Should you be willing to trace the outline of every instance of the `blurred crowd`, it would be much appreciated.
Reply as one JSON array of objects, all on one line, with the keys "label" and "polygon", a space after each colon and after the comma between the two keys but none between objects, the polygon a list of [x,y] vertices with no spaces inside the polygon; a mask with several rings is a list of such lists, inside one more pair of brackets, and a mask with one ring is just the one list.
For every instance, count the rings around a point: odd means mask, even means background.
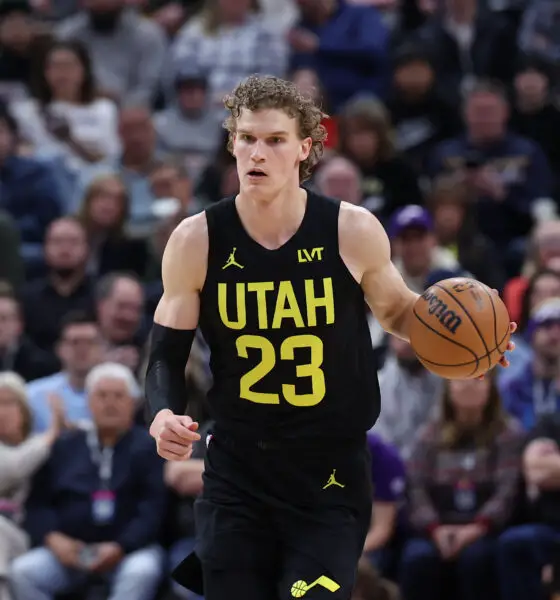
[{"label": "blurred crowd", "polygon": [[172,585],[168,574],[194,547],[193,502],[201,490],[206,433],[212,431],[204,397],[211,384],[205,340],[197,337],[186,371],[189,414],[202,423],[202,439],[188,462],[163,464],[147,432],[142,385],[150,323],[161,292],[160,258],[170,233],[179,221],[240,188],[234,160],[227,150],[222,99],[244,76],[259,73],[286,77],[323,106],[328,137],[325,154],[306,187],[370,209],[388,229],[395,263],[410,287],[420,293],[433,282],[452,276],[473,276],[500,291],[518,328],[510,369],[499,369],[484,380],[446,382],[423,369],[408,344],[386,335],[369,314],[382,394],[382,414],[368,437],[372,455],[372,518],[353,600],[537,600],[560,597],[560,160],[560,2],[551,0],[0,0],[0,525],[0,599],[5,600],[142,600],[198,598]]}]

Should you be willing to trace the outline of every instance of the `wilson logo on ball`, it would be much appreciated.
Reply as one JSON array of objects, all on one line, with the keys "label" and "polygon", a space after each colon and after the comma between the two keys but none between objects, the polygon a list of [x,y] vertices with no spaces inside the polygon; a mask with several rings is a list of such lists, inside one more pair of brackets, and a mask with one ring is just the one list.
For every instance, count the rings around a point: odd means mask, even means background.
[{"label": "wilson logo on ball", "polygon": [[449,309],[447,304],[441,300],[438,296],[428,290],[421,297],[426,300],[429,306],[428,311],[429,314],[435,316],[440,322],[443,327],[454,335],[462,322],[461,317],[456,314],[455,311]]}]

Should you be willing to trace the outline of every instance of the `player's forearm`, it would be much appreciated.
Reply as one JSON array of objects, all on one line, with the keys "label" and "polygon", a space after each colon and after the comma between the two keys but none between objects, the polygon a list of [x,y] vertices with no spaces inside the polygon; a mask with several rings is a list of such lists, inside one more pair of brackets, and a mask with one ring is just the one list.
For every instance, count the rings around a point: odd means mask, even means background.
[{"label": "player's forearm", "polygon": [[166,409],[170,410],[175,414],[184,414],[187,401],[185,370],[196,330],[178,330],[154,324],[152,336],[149,360],[145,381],[145,392],[152,419],[161,411]]},{"label": "player's forearm", "polygon": [[413,317],[413,308],[419,295],[411,292],[400,307],[381,324],[387,332],[392,334],[408,342],[410,338],[410,330]]}]

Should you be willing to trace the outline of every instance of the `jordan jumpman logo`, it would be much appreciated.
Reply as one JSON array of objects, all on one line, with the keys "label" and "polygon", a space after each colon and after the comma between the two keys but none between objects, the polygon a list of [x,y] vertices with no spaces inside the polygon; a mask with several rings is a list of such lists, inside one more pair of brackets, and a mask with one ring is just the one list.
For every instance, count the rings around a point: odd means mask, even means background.
[{"label": "jordan jumpman logo", "polygon": [[222,270],[223,270],[231,266],[235,266],[241,269],[245,268],[235,260],[235,257],[236,247],[234,247],[231,252],[226,263],[225,264],[222,268]]},{"label": "jordan jumpman logo", "polygon": [[336,469],[334,469],[327,482],[323,488],[322,487],[323,490],[328,488],[329,487],[333,486],[337,486],[341,488],[345,488],[345,485],[340,483],[336,480],[335,473],[336,475]]}]

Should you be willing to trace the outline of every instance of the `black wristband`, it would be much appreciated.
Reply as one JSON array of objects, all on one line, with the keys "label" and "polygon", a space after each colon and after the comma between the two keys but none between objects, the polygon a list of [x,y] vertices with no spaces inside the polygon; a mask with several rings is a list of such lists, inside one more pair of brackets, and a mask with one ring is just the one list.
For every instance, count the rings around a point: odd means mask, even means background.
[{"label": "black wristband", "polygon": [[149,359],[145,381],[145,393],[152,421],[158,412],[164,409],[169,409],[175,414],[185,414],[187,399],[185,370],[194,338],[197,330],[177,330],[154,323],[152,331]]}]

